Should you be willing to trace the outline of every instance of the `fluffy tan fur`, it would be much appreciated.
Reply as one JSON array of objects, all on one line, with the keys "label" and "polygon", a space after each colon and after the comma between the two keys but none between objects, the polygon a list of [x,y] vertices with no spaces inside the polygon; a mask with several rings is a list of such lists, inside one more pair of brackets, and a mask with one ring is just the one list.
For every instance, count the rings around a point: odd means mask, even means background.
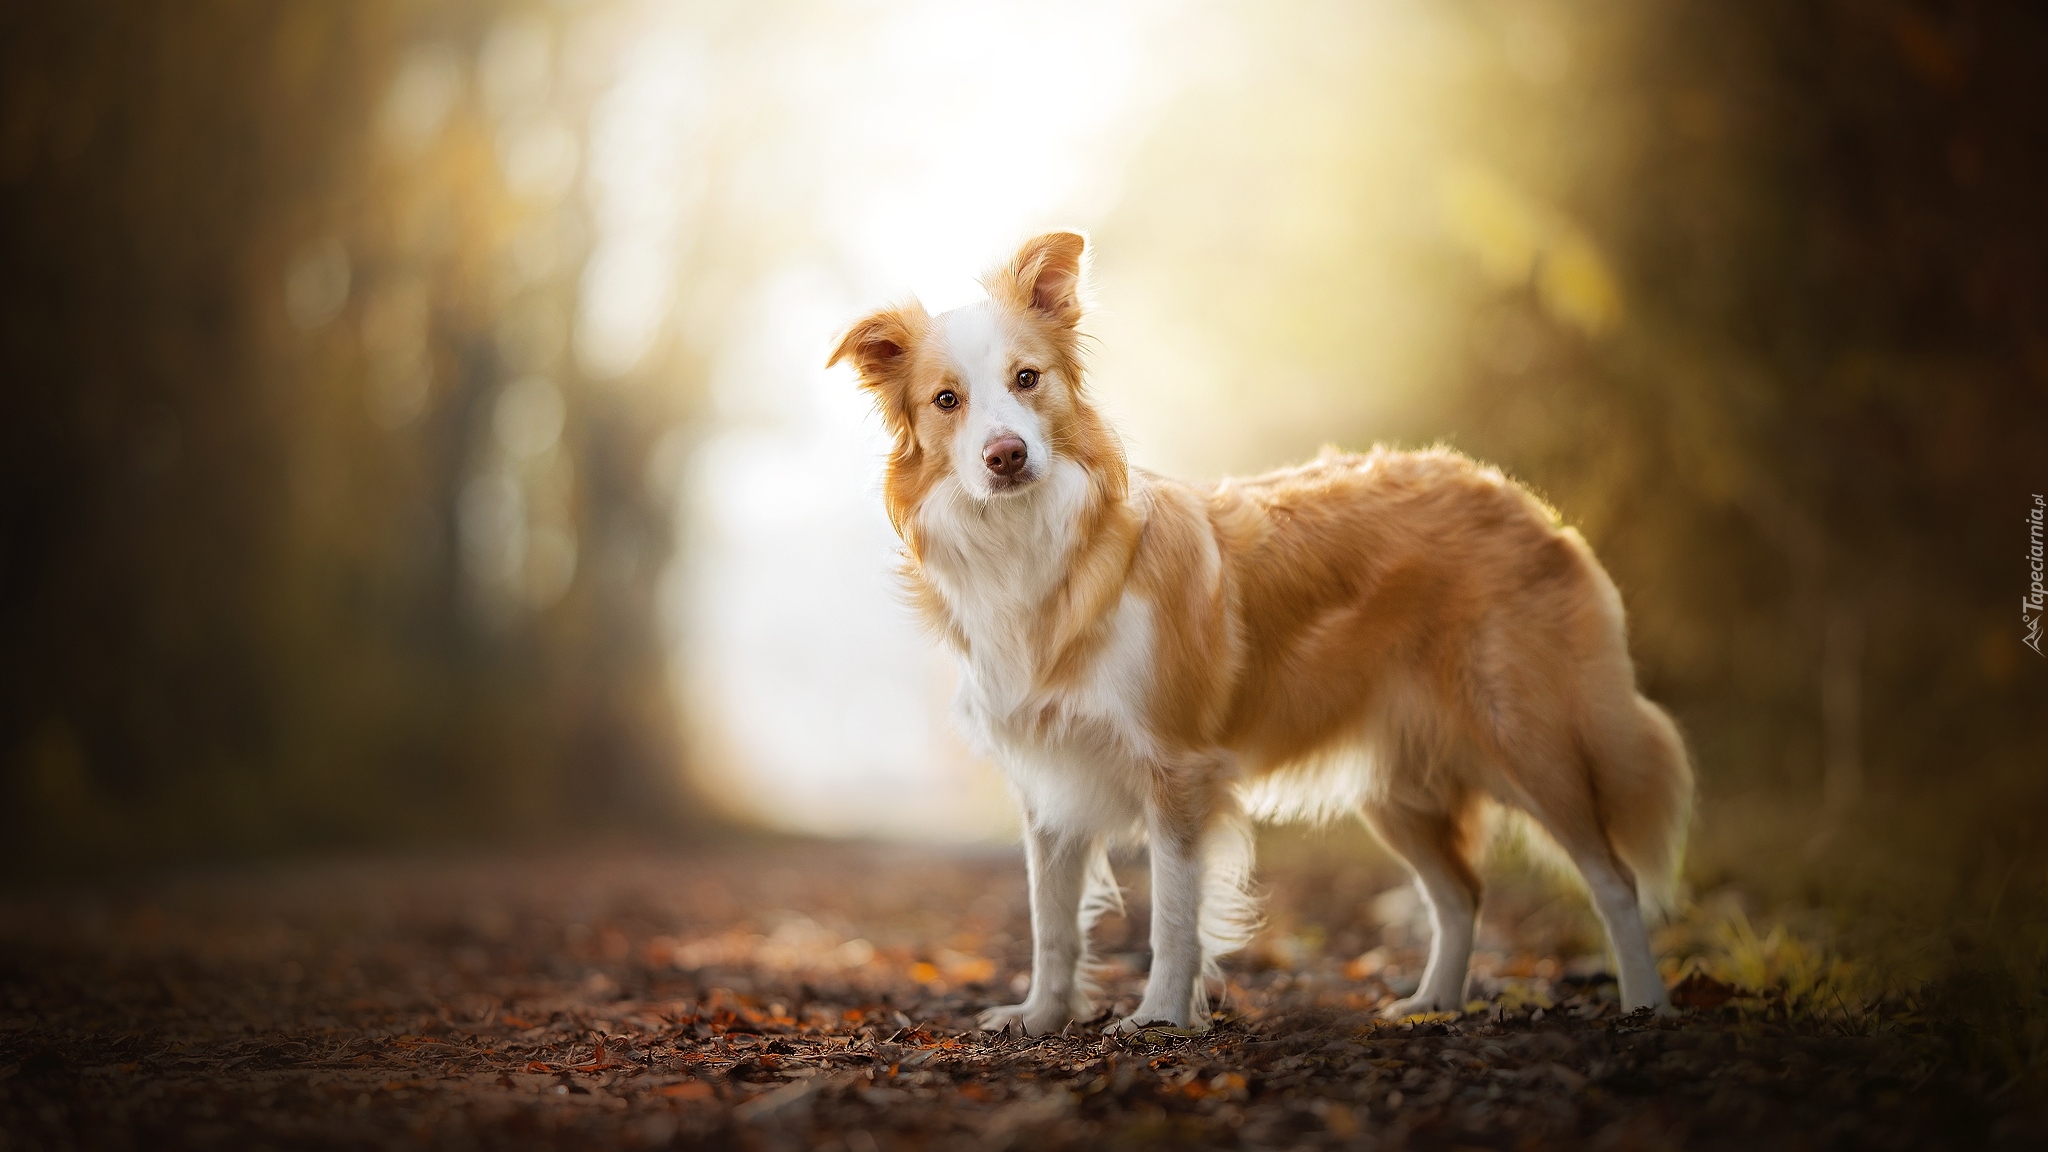
[{"label": "fluffy tan fur", "polygon": [[[1142,601],[1150,624],[1136,768],[1104,762],[1103,773],[1141,771],[1147,828],[1193,851],[1238,812],[1238,796],[1260,778],[1308,810],[1313,780],[1341,779],[1348,799],[1387,845],[1415,867],[1437,922],[1437,951],[1421,991],[1397,1010],[1456,1007],[1468,939],[1481,888],[1473,862],[1482,807],[1495,802],[1528,813],[1584,872],[1620,957],[1629,1002],[1662,1008],[1663,992],[1620,906],[1667,896],[1679,860],[1693,786],[1683,747],[1668,717],[1636,692],[1618,592],[1581,537],[1520,485],[1452,451],[1336,453],[1268,475],[1197,486],[1127,468],[1118,438],[1087,399],[1078,326],[1086,241],[1071,232],[1038,237],[986,280],[994,323],[1015,365],[1037,370],[1040,383],[1015,397],[1034,413],[1053,461],[1077,463],[1086,475],[1085,495],[1068,511],[1057,577],[1026,611],[1027,625],[997,656],[926,562],[945,527],[922,510],[962,465],[953,441],[964,410],[993,386],[964,369],[932,317],[914,303],[874,313],[851,328],[831,358],[851,360],[893,432],[884,496],[905,548],[905,576],[919,611],[963,660],[998,658],[1029,676],[1027,739],[1056,740],[1071,699],[1112,643],[1122,604]],[[966,402],[950,411],[933,400],[949,388]]]}]

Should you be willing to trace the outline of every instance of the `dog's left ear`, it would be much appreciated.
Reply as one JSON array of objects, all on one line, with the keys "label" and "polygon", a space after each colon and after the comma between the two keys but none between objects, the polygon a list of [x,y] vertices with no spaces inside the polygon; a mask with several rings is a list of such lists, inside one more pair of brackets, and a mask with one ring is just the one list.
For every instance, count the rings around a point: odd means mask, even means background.
[{"label": "dog's left ear", "polygon": [[1021,309],[1031,310],[1065,327],[1073,327],[1082,319],[1087,239],[1079,232],[1064,231],[1044,234],[1025,243],[1009,264],[984,282],[991,295]]}]

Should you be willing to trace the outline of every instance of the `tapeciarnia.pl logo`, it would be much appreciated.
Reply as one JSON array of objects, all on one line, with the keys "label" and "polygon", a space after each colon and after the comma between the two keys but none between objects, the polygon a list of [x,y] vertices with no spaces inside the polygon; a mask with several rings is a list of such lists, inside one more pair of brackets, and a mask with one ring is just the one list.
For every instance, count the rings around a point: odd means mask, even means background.
[{"label": "tapeciarnia.pl logo", "polygon": [[2034,494],[2027,519],[2029,527],[2030,545],[2027,555],[2031,574],[2031,582],[2027,594],[2023,596],[2022,620],[2025,631],[2023,643],[2038,655],[2043,655],[2042,640],[2044,605],[2048,605],[2048,590],[2044,590],[2044,512],[2048,512],[2042,494]]}]

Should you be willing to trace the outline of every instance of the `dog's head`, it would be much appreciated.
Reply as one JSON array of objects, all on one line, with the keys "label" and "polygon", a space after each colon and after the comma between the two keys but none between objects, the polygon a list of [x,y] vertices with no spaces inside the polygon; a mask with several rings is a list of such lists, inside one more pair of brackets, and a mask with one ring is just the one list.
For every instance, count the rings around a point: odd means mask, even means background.
[{"label": "dog's head", "polygon": [[983,278],[990,299],[932,317],[916,301],[874,313],[853,325],[832,353],[828,367],[848,359],[894,435],[884,494],[899,532],[931,491],[950,482],[973,500],[986,502],[1026,497],[1057,465],[1075,462],[1102,479],[1111,472],[1120,487],[1123,467],[1120,447],[1083,396],[1079,324],[1083,314],[1086,238],[1073,232],[1054,232],[1027,241],[1008,264]]}]

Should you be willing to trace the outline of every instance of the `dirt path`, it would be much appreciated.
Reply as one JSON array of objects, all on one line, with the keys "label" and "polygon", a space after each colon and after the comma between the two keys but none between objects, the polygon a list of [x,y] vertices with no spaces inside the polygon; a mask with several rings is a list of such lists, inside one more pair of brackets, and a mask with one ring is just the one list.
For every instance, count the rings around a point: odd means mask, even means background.
[{"label": "dirt path", "polygon": [[[1272,928],[1230,968],[1230,995],[1212,1031],[1109,1039],[1092,1028],[1029,1042],[968,1032],[976,1008],[1015,998],[1029,954],[1021,867],[1015,856],[808,844],[746,846],[683,854],[614,853],[521,860],[394,860],[182,877],[139,885],[12,897],[0,909],[0,1150],[82,1147],[704,1147],[869,1149],[1122,1147],[1589,1148],[2034,1147],[2048,1129],[2040,1103],[1947,1073],[1907,1031],[1848,1036],[1818,1021],[1776,1020],[1767,1001],[1736,998],[1670,1022],[1617,1015],[1608,982],[1553,956],[1587,948],[1582,912],[1535,894],[1494,896],[1476,988],[1489,1002],[1454,1020],[1388,1026],[1369,1016],[1420,960],[1393,873],[1306,854],[1267,867]],[[1108,997],[1128,1011],[1142,983],[1142,907],[1101,930]],[[1725,989],[1693,988],[1696,1005],[1722,1000]]]}]

